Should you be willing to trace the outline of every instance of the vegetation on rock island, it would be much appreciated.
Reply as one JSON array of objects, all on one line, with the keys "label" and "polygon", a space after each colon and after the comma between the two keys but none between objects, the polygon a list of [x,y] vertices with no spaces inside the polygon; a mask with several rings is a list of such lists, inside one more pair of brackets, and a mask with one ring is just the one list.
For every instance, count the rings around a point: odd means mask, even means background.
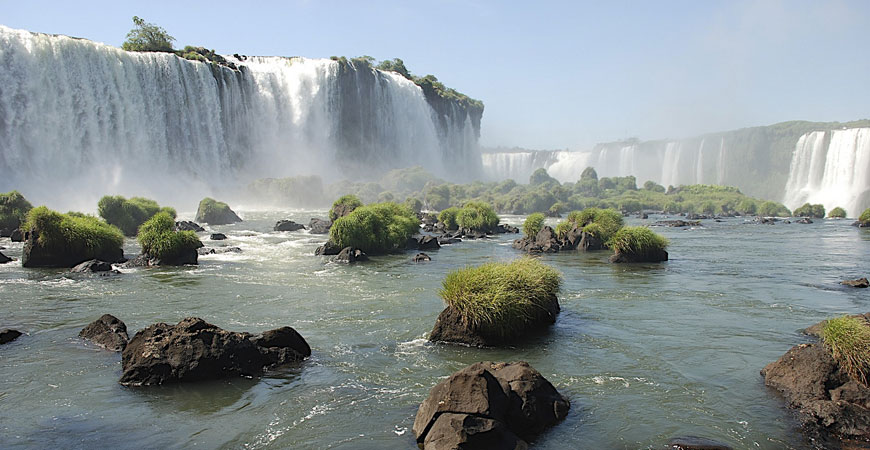
[{"label": "vegetation on rock island", "polygon": [[[31,234],[30,251],[43,256],[30,258],[28,254],[22,259],[34,261],[33,265],[23,260],[25,266],[71,266],[90,259],[102,259],[113,263],[116,255],[123,255],[121,250],[125,238],[117,227],[110,225],[96,217],[77,213],[62,214],[51,210],[44,206],[31,209],[22,228]],[[105,257],[112,254],[112,258]]]},{"label": "vegetation on rock island", "polygon": [[545,221],[545,216],[541,213],[534,213],[529,215],[524,222],[522,229],[525,236],[532,237],[536,236],[543,226]]},{"label": "vegetation on rock island", "polygon": [[106,222],[117,227],[127,236],[136,236],[139,226],[159,212],[165,212],[170,215],[173,219],[176,217],[176,211],[170,207],[165,207],[161,208],[157,202],[150,199],[139,197],[133,197],[128,200],[121,196],[103,196],[98,203],[98,213]]},{"label": "vegetation on rock island", "polygon": [[561,285],[561,276],[558,271],[533,258],[521,258],[509,263],[497,262],[455,270],[446,276],[439,294],[448,305],[459,312],[465,324],[471,328],[492,336],[507,337],[524,330],[530,325],[539,321],[542,311],[554,310],[558,311],[557,295]]},{"label": "vegetation on rock island", "polygon": [[204,246],[194,231],[175,231],[175,218],[166,212],[159,212],[144,223],[139,229],[137,239],[142,249],[142,254],[165,263],[169,263],[182,259],[189,260],[186,255],[196,255],[197,249]]},{"label": "vegetation on rock island", "polygon": [[870,373],[870,330],[865,321],[855,317],[844,316],[826,321],[822,326],[820,335],[824,343],[831,352],[834,358],[850,377],[866,386],[868,382],[868,373]]},{"label": "vegetation on rock island", "polygon": [[828,213],[828,217],[831,218],[846,218],[847,214],[845,210],[841,207],[835,207]]},{"label": "vegetation on rock island", "polygon": [[866,226],[870,226],[870,208],[866,208],[861,214],[858,219],[859,223],[863,226],[868,227]]},{"label": "vegetation on rock island", "polygon": [[211,225],[220,225],[229,224],[243,221],[236,214],[226,203],[217,201],[211,198],[207,197],[199,203],[195,221],[207,223]]},{"label": "vegetation on rock island", "polygon": [[19,228],[22,222],[25,221],[28,213],[33,207],[29,201],[21,194],[17,191],[11,191],[11,192],[0,194],[0,230],[12,231]]},{"label": "vegetation on rock island", "polygon": [[405,206],[392,202],[385,202],[356,207],[350,214],[335,219],[329,233],[329,242],[337,248],[353,247],[369,254],[384,254],[405,248],[408,238],[419,231],[420,222],[415,213]]},{"label": "vegetation on rock island", "polygon": [[819,204],[814,204],[806,203],[793,211],[794,217],[825,218],[825,209],[823,205]]},{"label": "vegetation on rock island", "polygon": [[622,214],[613,209],[603,209],[591,207],[580,211],[573,211],[567,215],[566,219],[559,223],[555,230],[558,237],[564,239],[571,230],[576,227],[587,233],[592,235],[607,246],[609,240],[623,227],[624,221]]},{"label": "vegetation on rock island", "polygon": [[636,256],[642,258],[655,255],[666,249],[669,244],[668,240],[662,236],[643,226],[635,226],[631,227],[623,227],[612,236],[607,242],[609,247],[614,250],[614,254],[619,254]]},{"label": "vegetation on rock island", "polygon": [[477,201],[469,201],[456,214],[456,222],[459,228],[474,231],[487,233],[494,231],[498,225],[500,220],[497,213],[488,203]]},{"label": "vegetation on rock island", "polygon": [[215,63],[236,70],[236,65],[228,61],[220,55],[216,54],[214,50],[210,50],[203,47],[186,46],[181,50],[176,50],[172,47],[175,39],[163,28],[155,24],[146,22],[138,16],[134,16],[132,20],[135,26],[127,35],[121,47],[124,51],[147,52],[157,52],[172,53],[180,57],[190,60]]}]

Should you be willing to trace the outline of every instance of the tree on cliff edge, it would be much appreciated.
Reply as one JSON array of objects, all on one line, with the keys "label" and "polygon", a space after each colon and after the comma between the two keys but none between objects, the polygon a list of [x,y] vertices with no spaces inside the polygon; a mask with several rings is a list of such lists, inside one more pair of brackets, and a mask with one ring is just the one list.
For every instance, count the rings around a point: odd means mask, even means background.
[{"label": "tree on cliff edge", "polygon": [[152,52],[173,52],[172,42],[176,39],[169,35],[165,29],[154,24],[147,22],[135,15],[132,19],[136,27],[127,34],[127,39],[122,45],[122,49],[129,51]]}]

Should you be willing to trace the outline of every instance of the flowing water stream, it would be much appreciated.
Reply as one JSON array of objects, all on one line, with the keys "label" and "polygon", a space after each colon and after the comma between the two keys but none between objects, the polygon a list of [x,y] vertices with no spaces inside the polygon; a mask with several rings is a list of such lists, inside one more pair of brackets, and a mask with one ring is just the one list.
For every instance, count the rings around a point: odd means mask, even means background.
[{"label": "flowing water stream", "polygon": [[[870,232],[854,229],[847,221],[820,220],[813,224],[751,225],[738,218],[691,229],[657,228],[671,240],[671,261],[657,265],[611,265],[605,253],[565,253],[540,257],[563,273],[562,311],[550,332],[510,349],[482,349],[430,344],[425,339],[443,305],[437,293],[446,272],[459,267],[521,256],[510,247],[511,235],[447,246],[430,253],[434,261],[415,265],[409,261],[414,252],[377,258],[356,266],[334,264],[312,254],[326,236],[269,231],[276,220],[288,218],[303,223],[325,211],[241,211],[244,223],[212,228],[230,236],[228,241],[204,241],[208,245],[239,246],[243,253],[202,256],[198,267],[124,270],[122,275],[105,277],[74,276],[59,270],[28,270],[16,262],[0,266],[1,326],[20,329],[28,334],[0,348],[0,446],[7,448],[341,448],[356,449],[415,448],[411,428],[416,410],[432,386],[463,366],[482,360],[527,360],[573,402],[569,417],[532,444],[537,449],[614,449],[663,448],[670,437],[695,434],[729,443],[736,448],[811,448],[800,433],[796,419],[775,392],[766,388],[758,371],[792,346],[809,340],[797,331],[827,317],[870,310],[868,291],[839,287],[839,280],[868,275],[860,269],[870,264]],[[258,332],[286,325],[294,326],[312,346],[313,356],[301,364],[272,371],[259,378],[140,388],[119,386],[120,356],[79,340],[77,331],[106,312],[125,320],[131,335],[149,324],[196,316],[229,330]],[[20,258],[21,246],[2,239],[3,253]],[[502,220],[517,225],[523,218],[509,215]],[[131,255],[139,250],[130,239],[125,252]]]}]

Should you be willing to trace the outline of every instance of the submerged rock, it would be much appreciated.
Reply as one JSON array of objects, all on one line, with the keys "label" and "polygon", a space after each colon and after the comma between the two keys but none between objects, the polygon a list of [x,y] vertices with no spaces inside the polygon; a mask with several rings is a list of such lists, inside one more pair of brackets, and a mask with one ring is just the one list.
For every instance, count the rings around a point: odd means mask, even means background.
[{"label": "submerged rock", "polygon": [[726,444],[705,438],[692,436],[686,436],[671,439],[668,443],[668,448],[678,450],[733,450],[732,447]]},{"label": "submerged rock", "polygon": [[20,331],[12,329],[0,329],[0,345],[5,344],[11,342],[15,340],[23,334]]},{"label": "submerged rock", "polygon": [[846,280],[841,282],[842,285],[845,285],[858,288],[866,288],[870,287],[870,281],[865,277],[853,280]]},{"label": "submerged rock", "polygon": [[285,232],[289,232],[303,230],[306,228],[304,226],[295,222],[291,220],[279,220],[273,228],[274,231]]},{"label": "submerged rock", "polygon": [[175,223],[175,231],[186,231],[203,232],[206,230],[198,224],[194,222],[190,221],[179,221]]},{"label": "submerged rock", "polygon": [[123,321],[109,314],[105,314],[80,331],[79,336],[83,338],[91,341],[109,350],[119,352],[124,350],[129,340],[126,326]]},{"label": "submerged rock", "polygon": [[505,363],[480,362],[469,366],[455,373],[432,388],[428,397],[419,407],[413,426],[413,431],[418,443],[428,450],[453,449],[523,449],[528,447],[527,442],[565,418],[571,404],[538,372],[525,362]]},{"label": "submerged rock", "polygon": [[794,223],[801,224],[810,224],[815,223],[809,218],[805,217],[795,221]]},{"label": "submerged rock", "polygon": [[210,237],[210,240],[226,240],[227,238],[228,237],[224,234],[222,233],[212,233]]},{"label": "submerged rock", "polygon": [[301,360],[311,355],[310,348],[303,338],[291,327],[284,327],[266,332],[259,336],[248,333],[226,331],[199,318],[189,317],[174,325],[160,323],[154,324],[137,333],[129,342],[122,354],[122,375],[119,383],[126,385],[152,385],[175,382],[206,380],[234,376],[258,376],[266,369]]},{"label": "submerged rock", "polygon": [[328,234],[330,229],[332,225],[332,221],[316,218],[311,218],[308,227],[311,234]]},{"label": "submerged rock", "polygon": [[431,261],[431,257],[425,253],[419,253],[411,260],[416,263],[422,262]]},{"label": "submerged rock", "polygon": [[440,236],[439,238],[438,236],[438,241],[439,245],[443,246],[444,245],[449,245],[462,242],[462,240],[454,237]]},{"label": "submerged rock", "polygon": [[369,259],[367,255],[360,250],[353,247],[344,247],[333,259],[333,261],[343,263],[352,263],[366,261]]},{"label": "submerged rock", "polygon": [[89,273],[108,272],[112,272],[113,268],[111,264],[104,261],[93,259],[82,263],[77,265],[70,270],[70,272],[75,273]]}]

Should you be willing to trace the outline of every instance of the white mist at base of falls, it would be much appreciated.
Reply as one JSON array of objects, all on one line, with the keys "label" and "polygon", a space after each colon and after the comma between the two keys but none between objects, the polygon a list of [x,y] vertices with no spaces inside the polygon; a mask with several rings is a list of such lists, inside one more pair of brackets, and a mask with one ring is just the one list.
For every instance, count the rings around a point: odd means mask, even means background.
[{"label": "white mist at base of falls", "polygon": [[368,179],[388,169],[421,165],[436,175],[455,181],[479,175],[480,161],[476,131],[469,114],[448,114],[436,112],[417,85],[397,74],[325,59],[265,57],[230,58],[241,70],[186,60],[167,53],[136,53],[81,39],[35,33],[0,26],[0,192],[17,189],[33,202],[57,208],[94,211],[98,197],[108,194],[139,195],[174,204],[181,201],[194,203],[207,194],[229,193],[255,178],[315,174],[331,182],[348,176],[355,181]]}]

